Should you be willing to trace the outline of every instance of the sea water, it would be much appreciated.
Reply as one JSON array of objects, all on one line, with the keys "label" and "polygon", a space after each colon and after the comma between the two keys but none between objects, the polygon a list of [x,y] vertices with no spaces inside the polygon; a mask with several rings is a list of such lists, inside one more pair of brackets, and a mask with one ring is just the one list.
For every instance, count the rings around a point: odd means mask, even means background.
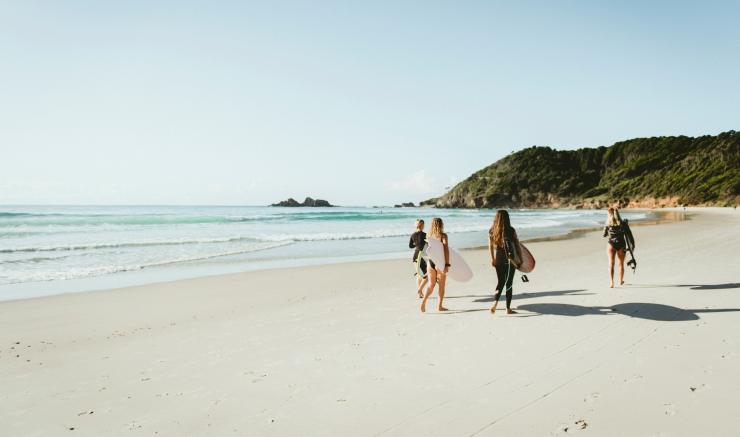
[{"label": "sea water", "polygon": [[[1,206],[0,211],[0,300],[138,284],[205,275],[281,267],[392,258],[411,257],[408,241],[416,218],[423,218],[429,227],[432,217],[442,217],[452,247],[461,248],[485,246],[495,210],[481,209],[379,208],[359,207],[311,208],[197,206]],[[561,235],[575,229],[601,226],[605,220],[605,210],[510,210],[511,220],[521,239]],[[646,218],[647,213],[624,213],[625,218],[637,219]]]}]

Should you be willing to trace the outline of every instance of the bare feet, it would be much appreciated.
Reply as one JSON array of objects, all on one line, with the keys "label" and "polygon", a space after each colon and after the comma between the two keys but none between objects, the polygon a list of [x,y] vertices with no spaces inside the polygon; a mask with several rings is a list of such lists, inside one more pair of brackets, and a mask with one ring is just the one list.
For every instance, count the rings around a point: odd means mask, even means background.
[{"label": "bare feet", "polygon": [[624,280],[620,280],[620,286],[623,285],[624,285]]},{"label": "bare feet", "polygon": [[419,298],[423,298],[423,293],[420,291],[418,291],[418,296]]},{"label": "bare feet", "polygon": [[490,308],[490,311],[493,315],[496,311],[497,303],[496,303]]},{"label": "bare feet", "polygon": [[512,309],[508,308],[507,309],[507,314],[517,314],[517,312]]},{"label": "bare feet", "polygon": [[438,311],[448,311],[448,309],[444,307],[438,307]]},{"label": "bare feet", "polygon": [[612,281],[609,286],[609,288],[614,288],[614,284]]}]

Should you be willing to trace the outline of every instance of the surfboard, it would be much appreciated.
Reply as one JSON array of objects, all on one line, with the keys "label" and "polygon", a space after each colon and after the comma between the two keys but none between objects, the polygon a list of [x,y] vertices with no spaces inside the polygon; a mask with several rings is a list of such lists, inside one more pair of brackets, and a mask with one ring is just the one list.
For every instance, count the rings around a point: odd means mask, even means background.
[{"label": "surfboard", "polygon": [[521,255],[522,261],[518,269],[520,271],[524,273],[529,273],[533,271],[536,263],[534,258],[530,251],[522,244],[519,244],[521,251]]},{"label": "surfboard", "polygon": [[[473,272],[460,253],[449,247],[449,258],[450,268],[449,266],[448,276],[457,281],[466,282],[470,280],[473,276]],[[435,263],[438,268],[443,269],[445,262],[443,243],[435,238],[428,238],[425,253]]]}]

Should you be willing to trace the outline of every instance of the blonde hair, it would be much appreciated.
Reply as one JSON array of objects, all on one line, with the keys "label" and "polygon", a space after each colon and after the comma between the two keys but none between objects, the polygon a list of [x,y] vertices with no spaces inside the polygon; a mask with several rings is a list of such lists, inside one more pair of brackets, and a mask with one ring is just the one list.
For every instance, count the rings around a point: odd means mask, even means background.
[{"label": "blonde hair", "polygon": [[423,219],[417,219],[415,224],[417,232],[418,231],[423,231],[424,225],[425,223]]},{"label": "blonde hair", "polygon": [[439,239],[441,239],[442,235],[444,232],[444,226],[443,222],[441,218],[436,217],[432,219],[429,236]]},{"label": "blonde hair", "polygon": [[617,209],[618,208],[611,207],[609,209],[608,207],[607,215],[606,226],[619,226],[621,222],[621,218]]}]

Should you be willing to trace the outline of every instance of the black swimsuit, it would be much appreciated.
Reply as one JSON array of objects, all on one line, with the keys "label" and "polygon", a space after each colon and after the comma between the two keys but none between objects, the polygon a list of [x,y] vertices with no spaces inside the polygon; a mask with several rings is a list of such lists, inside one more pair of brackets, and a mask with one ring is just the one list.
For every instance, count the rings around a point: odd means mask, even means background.
[{"label": "black swimsuit", "polygon": [[518,238],[515,230],[511,228],[505,231],[504,236],[504,246],[495,246],[495,268],[498,282],[495,289],[494,300],[498,302],[502,292],[505,288],[506,303],[506,307],[510,309],[513,295],[513,284],[515,269],[509,258],[509,254],[514,257],[517,256],[515,252],[518,245]]},{"label": "black swimsuit", "polygon": [[[423,258],[419,256],[420,251],[423,250],[426,240],[426,233],[422,231],[417,231],[411,235],[409,242],[409,248],[413,248],[415,249],[413,258],[412,259],[413,262],[419,262],[419,267],[425,277],[427,271],[426,261]],[[432,262],[432,267],[434,266]]]},{"label": "black swimsuit", "polygon": [[616,250],[624,250],[626,247],[624,232],[620,224],[616,226],[605,226],[603,236],[606,237],[608,236],[608,243]]}]

